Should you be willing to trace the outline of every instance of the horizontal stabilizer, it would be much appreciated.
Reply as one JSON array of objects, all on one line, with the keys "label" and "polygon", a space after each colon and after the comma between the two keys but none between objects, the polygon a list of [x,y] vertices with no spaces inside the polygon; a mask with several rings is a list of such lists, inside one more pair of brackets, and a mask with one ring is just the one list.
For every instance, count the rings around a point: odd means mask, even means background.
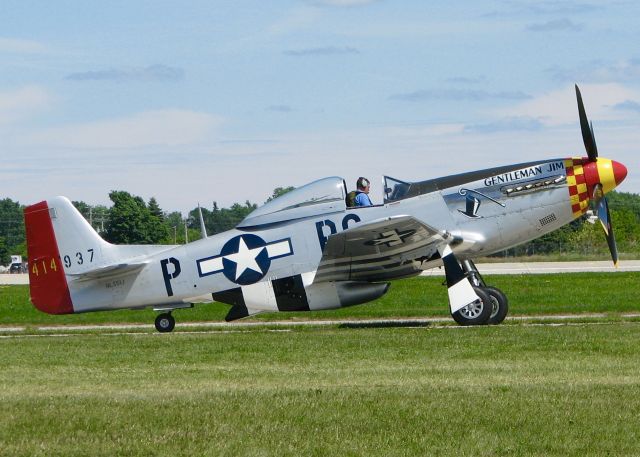
[{"label": "horizontal stabilizer", "polygon": [[134,263],[123,263],[101,267],[79,273],[69,273],[68,275],[70,279],[81,280],[89,280],[100,279],[132,273],[141,270],[144,266],[148,264],[148,260],[144,262]]}]

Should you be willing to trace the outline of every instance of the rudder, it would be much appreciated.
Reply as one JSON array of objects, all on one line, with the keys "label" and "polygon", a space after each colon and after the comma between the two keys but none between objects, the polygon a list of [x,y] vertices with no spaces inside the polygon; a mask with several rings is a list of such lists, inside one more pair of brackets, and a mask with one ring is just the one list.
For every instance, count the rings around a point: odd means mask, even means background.
[{"label": "rudder", "polygon": [[29,266],[30,297],[33,304],[38,310],[51,314],[68,314],[74,312],[71,298],[64,271],[62,261],[58,247],[52,222],[52,211],[45,200],[41,202],[27,207],[24,210]]}]

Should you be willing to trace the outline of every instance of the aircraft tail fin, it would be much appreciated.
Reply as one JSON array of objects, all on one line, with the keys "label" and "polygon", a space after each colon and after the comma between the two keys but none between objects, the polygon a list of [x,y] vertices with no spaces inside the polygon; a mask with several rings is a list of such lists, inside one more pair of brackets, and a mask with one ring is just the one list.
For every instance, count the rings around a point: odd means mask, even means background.
[{"label": "aircraft tail fin", "polygon": [[72,300],[67,281],[66,274],[79,274],[94,269],[103,263],[104,256],[112,245],[104,241],[77,210],[66,197],[56,197],[55,198],[26,207],[24,213],[27,238],[30,290],[31,301],[37,309],[50,314],[68,314],[74,312]]},{"label": "aircraft tail fin", "polygon": [[29,268],[30,296],[33,305],[41,311],[51,314],[66,314],[73,313],[73,306],[52,222],[52,214],[47,202],[42,202],[26,207],[24,213],[26,231]]}]

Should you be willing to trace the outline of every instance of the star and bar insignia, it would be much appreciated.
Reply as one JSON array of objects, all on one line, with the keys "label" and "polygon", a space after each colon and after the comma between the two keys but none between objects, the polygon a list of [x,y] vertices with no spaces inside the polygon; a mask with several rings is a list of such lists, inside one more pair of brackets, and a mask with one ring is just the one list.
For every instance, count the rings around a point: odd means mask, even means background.
[{"label": "star and bar insignia", "polygon": [[198,259],[197,264],[199,276],[204,277],[222,272],[231,282],[242,285],[247,285],[255,283],[262,279],[269,270],[272,260],[294,254],[290,238],[275,241],[267,243],[261,237],[251,234],[243,234],[230,239],[224,245],[219,255]]}]

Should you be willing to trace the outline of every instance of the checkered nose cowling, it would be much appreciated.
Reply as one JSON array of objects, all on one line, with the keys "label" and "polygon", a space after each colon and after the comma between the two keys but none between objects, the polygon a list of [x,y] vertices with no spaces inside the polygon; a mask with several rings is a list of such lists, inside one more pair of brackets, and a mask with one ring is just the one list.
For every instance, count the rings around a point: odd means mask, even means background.
[{"label": "checkered nose cowling", "polygon": [[578,217],[585,213],[589,208],[589,203],[594,194],[594,187],[599,184],[602,186],[602,190],[605,194],[611,191],[623,181],[627,174],[627,170],[624,165],[616,161],[600,157],[595,161],[591,161],[588,157],[582,158],[573,158],[565,159],[565,166],[571,204],[574,216]]}]

